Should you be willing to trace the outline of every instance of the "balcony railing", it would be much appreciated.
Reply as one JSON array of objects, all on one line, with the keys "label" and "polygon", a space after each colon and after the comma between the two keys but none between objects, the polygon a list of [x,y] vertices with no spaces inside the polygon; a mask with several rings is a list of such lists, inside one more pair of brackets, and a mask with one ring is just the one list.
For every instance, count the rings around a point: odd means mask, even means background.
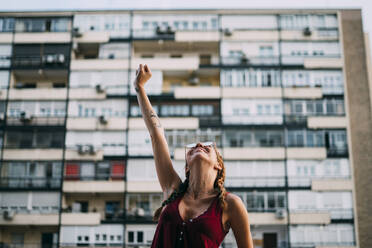
[{"label": "balcony railing", "polygon": [[335,247],[347,247],[349,246],[353,248],[356,244],[352,241],[348,242],[341,242],[343,241],[335,242],[331,242],[314,240],[313,242],[291,242],[291,248],[315,248],[316,246]]},{"label": "balcony railing", "polygon": [[346,220],[353,219],[353,209],[351,208],[318,208],[314,209],[291,209],[290,212],[293,213],[322,213],[326,212],[330,213],[331,217],[331,219],[340,220]]},{"label": "balcony railing", "polygon": [[284,176],[278,177],[279,176],[274,177],[270,177],[268,176],[266,177],[227,177],[225,181],[225,186],[228,187],[284,187],[285,185],[285,180]]},{"label": "balcony railing", "polygon": [[10,125],[18,126],[25,125],[46,126],[57,126],[64,125],[64,116],[56,117],[45,117],[31,116],[27,118],[21,117],[7,117],[7,124]]},{"label": "balcony railing", "polygon": [[11,63],[11,56],[9,55],[0,55],[0,68],[6,67],[10,67]]},{"label": "balcony railing", "polygon": [[115,181],[119,181],[124,180],[124,175],[122,174],[103,174],[91,176],[74,175],[69,174],[64,176],[64,180],[77,181],[108,181],[112,180]]},{"label": "balcony railing", "polygon": [[222,121],[224,124],[239,125],[243,124],[252,125],[281,125],[283,122],[283,116],[280,114],[261,114],[263,115],[251,114],[244,115],[240,114],[242,115],[222,115]]},{"label": "balcony railing", "polygon": [[18,55],[14,56],[12,62],[12,66],[16,68],[30,67],[45,68],[64,68],[68,67],[69,63],[69,56],[67,56],[63,54],[45,54],[41,56],[29,55],[31,56],[24,56]]},{"label": "balcony railing", "polygon": [[0,248],[57,248],[59,247],[58,244],[49,244],[31,243],[13,244],[4,243],[0,243]]},{"label": "balcony railing", "polygon": [[307,116],[301,115],[286,115],[284,119],[285,124],[290,125],[299,126],[297,125],[306,126],[307,124]]},{"label": "balcony railing", "polygon": [[15,189],[56,189],[60,188],[61,184],[61,179],[59,178],[47,178],[41,177],[43,178],[33,177],[24,178],[16,177],[1,177],[0,180],[0,188]]},{"label": "balcony railing", "polygon": [[134,29],[133,32],[133,37],[139,39],[174,39],[175,37],[175,31],[170,29],[165,29],[157,28],[159,29],[153,28],[155,29]]},{"label": "balcony railing", "polygon": [[307,59],[334,59],[341,58],[341,55],[339,54],[328,54],[326,55],[304,55],[300,56],[292,55],[282,55],[281,58],[283,64],[288,65],[303,65],[306,58]]},{"label": "balcony railing", "polygon": [[331,176],[333,177],[327,176],[310,176],[306,177],[296,176],[289,176],[288,179],[288,183],[289,187],[310,187],[312,183],[312,180],[320,179],[325,180],[330,179],[328,180],[339,179],[337,180],[341,179],[350,180],[350,177],[348,176]]},{"label": "balcony railing", "polygon": [[227,57],[222,57],[221,60],[221,65],[239,66],[260,65],[278,65],[279,63],[279,57],[277,56],[231,56]]},{"label": "balcony railing", "polygon": [[327,149],[327,156],[330,157],[344,157],[348,156],[348,150],[347,146],[342,146],[334,147],[336,146],[332,146],[328,148]]}]

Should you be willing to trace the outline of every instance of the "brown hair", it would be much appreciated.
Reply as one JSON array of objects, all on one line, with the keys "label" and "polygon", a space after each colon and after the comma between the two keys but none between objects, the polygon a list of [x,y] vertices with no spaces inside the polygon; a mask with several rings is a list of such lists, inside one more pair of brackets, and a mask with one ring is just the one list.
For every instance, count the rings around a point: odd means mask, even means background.
[{"label": "brown hair", "polygon": [[[217,161],[219,165],[220,165],[222,169],[218,171],[214,184],[214,188],[219,192],[218,198],[219,196],[219,206],[223,209],[225,209],[226,205],[225,197],[226,195],[226,190],[224,186],[225,176],[225,168],[222,157],[218,151],[216,147],[213,148],[215,149],[217,156]],[[174,190],[171,195],[167,199],[163,201],[162,205],[155,211],[153,218],[154,221],[158,221],[163,207],[177,199],[177,198],[185,193],[188,187],[189,183],[189,179],[190,171],[186,172],[186,179],[179,185],[178,189]]]}]

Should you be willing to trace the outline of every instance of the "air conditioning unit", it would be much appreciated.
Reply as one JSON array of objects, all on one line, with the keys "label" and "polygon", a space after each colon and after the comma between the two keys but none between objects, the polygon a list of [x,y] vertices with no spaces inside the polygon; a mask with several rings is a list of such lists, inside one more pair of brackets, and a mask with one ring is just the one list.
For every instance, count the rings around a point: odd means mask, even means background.
[{"label": "air conditioning unit", "polygon": [[224,35],[227,36],[232,36],[232,31],[230,29],[226,28],[224,31]]},{"label": "air conditioning unit", "polygon": [[80,28],[76,27],[74,29],[73,27],[72,35],[73,37],[78,38],[82,37],[82,33],[78,31],[80,30],[78,29]]},{"label": "air conditioning unit", "polygon": [[89,152],[89,146],[87,145],[77,145],[79,155],[80,154],[85,154]]},{"label": "air conditioning unit", "polygon": [[94,146],[92,145],[87,146],[89,147],[88,150],[89,148],[88,152],[89,150],[89,154],[93,155],[96,154],[96,151]]},{"label": "air conditioning unit", "polygon": [[103,93],[104,91],[104,90],[101,84],[98,84],[94,87],[96,88],[96,92],[99,93]]},{"label": "air conditioning unit", "polygon": [[107,124],[108,120],[106,116],[102,115],[100,115],[99,118],[100,123],[103,124]]},{"label": "air conditioning unit", "polygon": [[12,220],[14,217],[15,213],[14,211],[6,210],[3,212],[3,216],[4,220]]},{"label": "air conditioning unit", "polygon": [[24,111],[23,110],[20,114],[20,121],[25,123],[28,122],[32,121],[33,117],[33,116],[28,113]]},{"label": "air conditioning unit", "polygon": [[140,216],[141,217],[145,216],[145,212],[143,208],[136,208],[134,212],[135,214],[135,216]]},{"label": "air conditioning unit", "polygon": [[55,63],[56,61],[56,56],[52,54],[48,54],[50,55],[45,55],[44,60],[45,58],[45,63],[52,64],[50,63]]},{"label": "air conditioning unit", "polygon": [[57,62],[60,63],[64,63],[65,61],[65,55],[63,54],[59,54],[55,57],[57,57]]},{"label": "air conditioning unit", "polygon": [[305,29],[304,27],[303,34],[305,36],[311,36],[312,34],[312,30],[311,32],[310,27],[306,27]]},{"label": "air conditioning unit", "polygon": [[285,209],[277,209],[275,213],[275,217],[279,219],[283,219],[285,217],[286,213]]}]

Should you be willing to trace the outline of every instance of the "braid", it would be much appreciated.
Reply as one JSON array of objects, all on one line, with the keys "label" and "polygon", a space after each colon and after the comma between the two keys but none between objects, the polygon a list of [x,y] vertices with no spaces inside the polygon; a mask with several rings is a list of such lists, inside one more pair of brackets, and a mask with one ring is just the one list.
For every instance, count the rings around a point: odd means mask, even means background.
[{"label": "braid", "polygon": [[188,187],[189,183],[189,171],[186,175],[186,179],[179,185],[178,189],[174,190],[170,196],[169,195],[168,199],[164,200],[161,206],[155,212],[153,218],[154,221],[158,221],[162,210],[164,206],[165,206],[177,199],[177,198],[185,193]]},{"label": "braid", "polygon": [[218,171],[218,173],[214,183],[214,187],[218,189],[219,193],[218,198],[219,196],[219,204],[222,209],[225,209],[226,207],[226,203],[225,198],[226,194],[226,190],[224,186],[225,174],[225,169],[222,157],[216,150],[217,154],[217,160],[220,165],[221,165],[222,169]]}]

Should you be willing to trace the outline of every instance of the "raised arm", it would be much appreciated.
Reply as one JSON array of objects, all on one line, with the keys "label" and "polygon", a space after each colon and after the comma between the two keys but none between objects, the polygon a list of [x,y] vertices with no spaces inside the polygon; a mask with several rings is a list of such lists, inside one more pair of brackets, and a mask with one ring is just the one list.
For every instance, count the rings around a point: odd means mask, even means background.
[{"label": "raised arm", "polygon": [[146,94],[144,87],[145,83],[151,78],[151,71],[149,67],[145,65],[140,64],[136,72],[136,78],[134,82],[134,86],[137,93],[137,98],[142,114],[144,120],[151,137],[153,151],[157,174],[165,199],[176,189],[177,189],[181,181],[180,177],[174,169],[172,163],[170,156],[168,145],[164,134],[164,130],[160,122],[159,118],[153,109],[149,100]]}]

